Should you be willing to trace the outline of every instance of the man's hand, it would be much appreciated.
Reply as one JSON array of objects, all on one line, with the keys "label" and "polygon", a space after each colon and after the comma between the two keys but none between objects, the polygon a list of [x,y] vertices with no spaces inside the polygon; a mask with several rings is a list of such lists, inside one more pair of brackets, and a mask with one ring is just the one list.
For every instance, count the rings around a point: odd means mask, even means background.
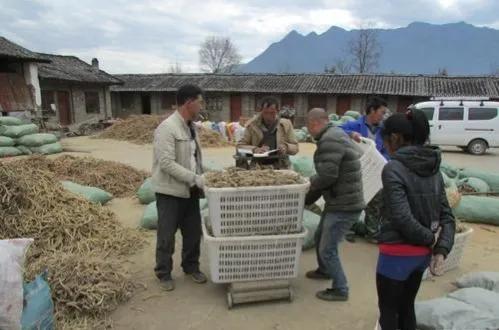
[{"label": "man's hand", "polygon": [[265,145],[259,148],[255,148],[253,152],[256,154],[261,154],[266,152],[270,150],[271,149],[267,146]]},{"label": "man's hand", "polygon": [[278,153],[281,155],[286,155],[288,150],[288,149],[286,144],[281,144],[283,145],[280,145],[278,149]]},{"label": "man's hand", "polygon": [[199,175],[196,175],[195,178],[195,185],[201,190],[205,189],[204,188],[204,180],[203,176]]},{"label": "man's hand", "polygon": [[442,268],[444,261],[444,256],[441,254],[437,254],[433,256],[430,265],[430,272],[435,276],[442,276],[443,274]]},{"label": "man's hand", "polygon": [[361,142],[362,136],[360,133],[356,132],[352,132],[351,134],[350,132],[350,138],[359,143]]}]

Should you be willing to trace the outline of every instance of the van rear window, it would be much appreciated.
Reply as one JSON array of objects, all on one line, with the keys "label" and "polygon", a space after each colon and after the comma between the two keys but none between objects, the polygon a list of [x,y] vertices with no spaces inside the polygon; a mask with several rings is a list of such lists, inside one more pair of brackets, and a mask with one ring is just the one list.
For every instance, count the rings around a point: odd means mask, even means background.
[{"label": "van rear window", "polygon": [[496,118],[498,113],[498,109],[496,108],[469,108],[469,112],[468,119],[471,120],[490,120]]},{"label": "van rear window", "polygon": [[454,108],[440,108],[439,111],[439,120],[442,121],[454,121],[463,120],[464,118],[464,108],[458,107]]}]

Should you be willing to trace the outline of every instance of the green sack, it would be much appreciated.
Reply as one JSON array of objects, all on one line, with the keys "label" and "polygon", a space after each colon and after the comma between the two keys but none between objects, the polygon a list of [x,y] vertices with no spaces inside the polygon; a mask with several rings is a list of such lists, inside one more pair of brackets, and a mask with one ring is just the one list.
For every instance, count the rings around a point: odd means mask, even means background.
[{"label": "green sack", "polygon": [[292,165],[293,170],[301,175],[305,177],[310,177],[316,174],[314,163],[312,157],[304,156],[290,156],[290,161]]},{"label": "green sack", "polygon": [[202,163],[203,171],[206,172],[220,172],[224,170],[224,167],[217,163],[217,162],[210,160],[203,160],[203,165]]},{"label": "green sack", "polygon": [[343,123],[345,123],[351,121],[355,121],[355,118],[354,118],[350,116],[345,115],[343,116],[342,116],[340,121]]},{"label": "green sack", "polygon": [[45,270],[44,274],[38,275],[32,282],[23,284],[23,307],[21,319],[21,327],[23,330],[50,329],[54,329],[54,305],[52,299],[50,287],[47,281],[47,274]]},{"label": "green sack", "polygon": [[32,151],[28,147],[21,145],[17,146],[17,147],[23,154],[24,155],[32,155]]},{"label": "green sack", "polygon": [[38,147],[31,147],[30,150],[34,153],[47,155],[61,153],[63,150],[62,146],[59,142],[55,142],[57,143],[48,144]]},{"label": "green sack", "polygon": [[294,131],[297,141],[302,143],[307,141],[308,139],[308,134],[302,130],[300,129],[295,129]]},{"label": "green sack", "polygon": [[48,144],[56,143],[58,140],[56,136],[52,134],[44,133],[36,133],[38,134],[33,134],[22,136],[21,138],[17,139],[17,144],[22,145],[29,147],[39,147]]},{"label": "green sack", "polygon": [[15,147],[0,147],[0,158],[7,157],[11,157],[23,155],[23,152],[17,148]]},{"label": "green sack", "polygon": [[203,210],[208,209],[208,203],[207,199],[204,198],[199,200],[200,210]]},{"label": "green sack", "polygon": [[459,187],[460,191],[467,192],[489,193],[490,189],[489,185],[483,180],[478,178],[474,178],[472,177],[470,178],[466,178],[462,179],[457,182],[457,186]]},{"label": "green sack", "polygon": [[28,125],[8,126],[0,126],[0,135],[7,136],[16,139],[21,137],[25,135],[34,134],[39,132],[39,129],[37,125],[33,124],[26,124]]},{"label": "green sack", "polygon": [[4,136],[0,136],[0,147],[7,147],[14,146],[15,144],[15,140],[9,137]]},{"label": "green sack", "polygon": [[446,174],[449,178],[453,179],[457,178],[458,174],[458,169],[448,164],[444,163],[443,162],[440,166],[440,171]]},{"label": "green sack", "polygon": [[314,163],[312,157],[304,156],[290,156],[290,161],[292,165],[293,170],[301,175],[305,177],[310,177],[316,174]]},{"label": "green sack", "polygon": [[331,124],[336,127],[338,127],[344,124],[341,120],[337,120],[339,121],[331,121]]},{"label": "green sack", "polygon": [[0,116],[0,125],[11,126],[16,126],[21,125],[24,123],[19,118],[7,116]]},{"label": "green sack", "polygon": [[[144,213],[140,222],[140,227],[146,229],[152,230],[157,229],[158,218],[158,214],[157,210],[156,201],[155,201],[147,205],[145,209]],[[207,199],[199,199],[200,209],[205,216],[207,215],[208,205]]]},{"label": "green sack", "polygon": [[448,177],[446,173],[442,171],[441,174],[443,178],[445,188],[457,188],[457,185],[455,179],[452,179]]},{"label": "green sack", "polygon": [[345,116],[348,116],[354,118],[355,120],[359,119],[362,115],[359,112],[351,110],[349,110],[345,112]]},{"label": "green sack", "polygon": [[339,116],[336,114],[330,114],[329,117],[329,121],[338,121],[340,120],[340,116]]},{"label": "green sack", "polygon": [[463,196],[458,206],[453,211],[454,215],[463,222],[481,223],[499,226],[499,199],[490,197],[472,196]]},{"label": "green sack", "polygon": [[113,198],[111,194],[99,188],[87,186],[80,185],[76,183],[69,181],[60,181],[65,189],[75,194],[82,196],[87,200],[94,203],[98,203],[102,205],[106,204],[108,202]]},{"label": "green sack", "polygon": [[136,194],[141,204],[149,204],[155,201],[156,199],[155,193],[152,188],[152,178],[147,178],[144,182],[139,189]]},{"label": "green sack", "polygon": [[307,230],[306,236],[305,236],[302,249],[305,250],[315,247],[315,234],[320,222],[321,216],[313,212],[308,210],[304,210],[303,217],[303,225]]},{"label": "green sack", "polygon": [[140,222],[140,227],[146,229],[152,230],[157,229],[158,217],[156,202],[153,202],[146,206],[144,213]]},{"label": "green sack", "polygon": [[479,170],[467,168],[466,168],[459,170],[459,179],[464,178],[471,177],[480,179],[484,181],[488,184],[489,187],[491,192],[494,192],[499,193],[499,174],[497,174],[490,172]]}]

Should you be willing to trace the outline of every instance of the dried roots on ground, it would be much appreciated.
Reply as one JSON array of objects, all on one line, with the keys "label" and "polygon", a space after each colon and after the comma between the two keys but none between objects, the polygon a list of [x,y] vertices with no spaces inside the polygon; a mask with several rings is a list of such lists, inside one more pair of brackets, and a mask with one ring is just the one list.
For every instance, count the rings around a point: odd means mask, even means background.
[{"label": "dried roots on ground", "polygon": [[96,138],[120,140],[123,141],[128,141],[137,144],[149,144],[153,142],[155,128],[156,129],[160,123],[168,117],[167,115],[135,115],[114,124],[101,133]]},{"label": "dried roots on ground", "polygon": [[266,170],[245,170],[237,168],[230,168],[222,172],[208,172],[205,177],[206,181],[205,183],[207,187],[219,188],[232,187],[243,187],[266,186],[278,186],[302,183],[302,179],[297,173],[277,171],[268,169]]},{"label": "dried roots on ground", "polygon": [[101,188],[116,197],[121,197],[134,196],[137,190],[149,175],[147,172],[138,170],[130,166],[116,162],[102,160],[90,157],[76,157],[68,155],[64,155],[56,158],[48,158],[45,156],[33,156],[22,160],[14,161],[13,166],[18,166],[16,164],[42,169],[51,172],[60,180],[67,180],[75,182],[79,184]]},{"label": "dried roots on ground", "polygon": [[28,163],[16,162],[0,164],[0,193],[2,197],[0,207],[0,239],[27,237],[35,238],[28,252],[26,263],[27,281],[47,268],[49,273],[49,283],[51,287],[55,304],[58,328],[63,328],[70,324],[100,324],[107,313],[130,296],[133,286],[126,273],[118,261],[140,248],[144,241],[138,230],[123,228],[113,213],[99,205],[93,204],[65,190],[52,172],[32,166]]},{"label": "dried roots on ground", "polygon": [[[164,120],[169,116],[149,115],[135,115],[116,123],[97,136],[97,138],[121,140],[122,141],[128,141],[137,144],[149,144],[153,143],[155,130],[163,120]],[[221,134],[215,131],[200,126],[199,131],[199,136],[202,147],[207,148],[221,147],[230,146],[231,144],[225,140]]]},{"label": "dried roots on ground", "polygon": [[202,148],[213,148],[230,146],[231,144],[218,132],[202,127],[200,128],[199,129],[199,138],[201,145]]}]

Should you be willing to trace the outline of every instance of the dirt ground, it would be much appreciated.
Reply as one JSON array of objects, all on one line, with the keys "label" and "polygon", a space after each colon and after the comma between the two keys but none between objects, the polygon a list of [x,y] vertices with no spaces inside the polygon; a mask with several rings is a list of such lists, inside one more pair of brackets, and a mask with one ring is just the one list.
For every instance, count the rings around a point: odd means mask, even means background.
[{"label": "dirt ground", "polygon": [[[294,302],[263,303],[239,306],[229,311],[226,305],[225,286],[211,283],[204,285],[194,284],[181,273],[179,253],[175,255],[175,269],[173,274],[176,280],[176,290],[169,293],[161,291],[153,273],[155,232],[146,232],[149,244],[146,248],[139,250],[128,264],[137,281],[144,284],[129,302],[119,307],[111,316],[117,329],[253,329],[270,329],[274,330],[293,329],[373,329],[377,315],[377,302],[374,278],[377,255],[377,247],[359,240],[355,243],[344,243],[341,247],[341,255],[351,289],[350,300],[345,303],[329,303],[315,299],[315,293],[327,287],[331,283],[304,279],[305,272],[316,267],[314,250],[305,251],[300,260],[300,276],[292,281],[295,294]],[[499,250],[498,228],[484,225],[471,225],[474,230],[460,268],[434,280],[424,281],[418,300],[438,297],[453,290],[452,282],[461,274],[472,271],[499,271],[497,257]],[[152,149],[151,145],[141,146],[109,140],[99,140],[83,137],[63,140],[64,146],[78,152],[72,154],[122,162],[143,170],[150,170],[152,159]],[[444,160],[456,166],[471,166],[487,170],[496,170],[499,157],[499,151],[493,150],[487,155],[479,157],[468,155],[454,149],[445,149]],[[133,199],[115,199],[109,206],[126,226],[136,227],[145,207]],[[204,149],[204,157],[225,166],[232,165],[233,148]],[[315,148],[314,144],[301,145],[301,155],[311,155]],[[208,274],[209,266],[206,254],[203,248],[201,260],[201,269]],[[181,242],[177,239],[177,251],[181,251]]]}]

